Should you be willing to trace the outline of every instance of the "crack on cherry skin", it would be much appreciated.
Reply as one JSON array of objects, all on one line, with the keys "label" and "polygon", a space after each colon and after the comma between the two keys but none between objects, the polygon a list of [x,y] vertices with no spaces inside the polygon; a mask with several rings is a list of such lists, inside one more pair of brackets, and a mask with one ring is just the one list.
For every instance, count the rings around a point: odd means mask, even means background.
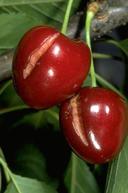
[{"label": "crack on cherry skin", "polygon": [[31,74],[33,70],[38,64],[39,59],[42,57],[53,44],[60,34],[58,31],[57,33],[56,33],[53,35],[49,36],[43,41],[39,47],[32,51],[28,58],[26,66],[23,70],[23,78],[26,79]]},{"label": "crack on cherry skin", "polygon": [[[61,108],[61,113],[60,115],[62,127],[66,138],[69,144],[75,153],[84,160],[90,163],[102,164],[109,161],[115,157],[119,152],[123,144],[126,137],[128,108],[126,102],[119,95],[108,89],[100,88],[96,87],[96,88],[86,87],[81,89],[78,93],[78,100],[73,101],[77,103],[78,107],[74,105],[74,114],[71,105],[71,99],[65,102]],[[81,135],[83,135],[88,143],[88,147],[84,144]],[[67,120],[64,112],[69,112]],[[83,133],[78,134],[81,129]],[[82,125],[78,126],[80,122]],[[81,116],[79,120],[79,116]]]},{"label": "crack on cherry skin", "polygon": [[84,124],[82,119],[81,112],[80,102],[79,95],[77,95],[71,99],[70,103],[72,115],[72,124],[74,129],[76,133],[80,138],[83,143],[84,144],[86,145],[84,146],[88,146],[88,144],[87,140],[85,136],[84,129]]}]

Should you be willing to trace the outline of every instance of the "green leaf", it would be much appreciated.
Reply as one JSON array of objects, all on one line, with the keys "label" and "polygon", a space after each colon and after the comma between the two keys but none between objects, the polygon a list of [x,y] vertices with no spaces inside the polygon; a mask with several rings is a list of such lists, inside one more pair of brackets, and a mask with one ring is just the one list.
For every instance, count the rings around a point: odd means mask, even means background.
[{"label": "green leaf", "polygon": [[29,17],[24,13],[11,13],[9,14],[0,14],[0,33],[0,49],[10,49],[15,47],[22,36],[26,31],[27,30],[32,27],[36,25],[38,25],[42,23],[41,20],[39,20]]},{"label": "green leaf", "polygon": [[102,77],[100,75],[96,74],[96,78],[100,85],[102,85],[104,87],[108,88],[112,90],[121,96],[121,97],[126,99],[126,98],[119,90],[106,80]]},{"label": "green leaf", "polygon": [[[12,0],[10,1],[5,1],[7,2],[11,2],[11,4],[7,4],[10,6],[0,8],[0,30],[0,49],[11,49],[15,47],[25,32],[29,29],[35,26],[40,25],[51,25],[56,27],[60,30],[62,25],[67,4],[68,3],[64,1],[56,2],[52,1],[52,3],[42,1],[42,3],[32,4],[23,5],[25,1],[14,1],[16,2],[20,2],[19,5],[12,6],[9,5],[13,5]],[[77,7],[80,1],[81,0],[75,0],[72,9],[72,14]]]},{"label": "green leaf", "polygon": [[1,87],[1,84],[0,86],[0,96],[12,82],[11,80],[8,81],[4,82]]},{"label": "green leaf", "polygon": [[124,40],[119,42],[120,48],[124,51],[127,56],[128,56],[128,39]]},{"label": "green leaf", "polygon": [[3,193],[57,193],[57,191],[52,188],[52,187],[47,184],[43,182],[38,181],[33,179],[27,178],[12,174],[13,180],[14,181],[11,181],[7,187],[6,191]]},{"label": "green leaf", "polygon": [[44,157],[37,147],[35,145],[31,144],[27,144],[23,146],[17,154],[16,158],[15,159],[15,172],[20,175],[27,177],[34,178],[41,181],[48,182],[50,183],[50,179],[46,171],[46,161]]},{"label": "green leaf", "polygon": [[26,115],[24,115],[24,117],[19,121],[18,119],[18,122],[14,125],[15,127],[21,125],[31,126],[36,129],[42,128],[47,124],[49,123],[50,124],[55,128],[53,129],[58,129],[59,127],[59,121],[58,108],[56,107],[52,107],[54,108],[51,108],[47,110],[42,110],[34,112],[33,111]]},{"label": "green leaf", "polygon": [[118,42],[114,40],[110,40],[106,42],[111,43],[118,47],[128,56],[128,39],[124,39],[126,40],[118,41]]},{"label": "green leaf", "polygon": [[18,105],[20,106],[9,107],[11,108],[7,107],[9,108],[4,108],[0,109],[0,115],[1,115],[12,112],[22,110],[30,108],[25,105]]},{"label": "green leaf", "polygon": [[0,158],[2,158],[5,162],[5,157],[1,148],[0,149]]},{"label": "green leaf", "polygon": [[47,123],[51,124],[54,128],[55,129],[59,129],[59,109],[56,107],[54,107],[45,111],[45,115],[46,119],[44,119],[48,122]]},{"label": "green leaf", "polygon": [[69,164],[66,174],[65,179],[65,183],[68,189],[68,193],[99,193],[99,189],[95,179],[93,175],[89,169],[89,168],[85,162],[79,158],[73,153],[72,154],[72,158]]},{"label": "green leaf", "polygon": [[10,0],[12,1],[8,0],[0,0],[0,6],[8,6],[15,5],[30,4],[45,3],[49,3],[56,2],[65,1],[63,0],[19,0],[21,1],[17,0]]},{"label": "green leaf", "polygon": [[[18,96],[12,83],[12,80],[10,83],[6,85],[5,83],[5,88],[3,88],[3,90],[0,97],[1,97],[1,109],[2,107],[5,108],[11,108],[9,107],[14,108],[17,106],[25,106],[25,105],[19,96]],[[28,108],[27,106],[24,108]]]},{"label": "green leaf", "polygon": [[44,111],[38,111],[36,112],[32,112],[24,116],[21,120],[22,121],[17,122],[19,123],[15,125],[17,126],[20,125],[25,125],[28,126],[26,125],[30,126],[35,127],[33,128],[37,129],[41,127],[45,124],[45,118]]},{"label": "green leaf", "polygon": [[109,168],[108,174],[107,178],[106,191],[105,193],[128,193],[128,185],[127,181],[128,177],[128,137],[125,142],[124,146],[122,150],[116,158],[110,163]]}]

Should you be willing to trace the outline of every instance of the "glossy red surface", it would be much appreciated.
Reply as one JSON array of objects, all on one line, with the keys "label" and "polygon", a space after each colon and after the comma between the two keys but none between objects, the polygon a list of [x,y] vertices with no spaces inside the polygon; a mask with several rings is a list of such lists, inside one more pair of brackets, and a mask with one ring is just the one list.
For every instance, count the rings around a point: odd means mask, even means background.
[{"label": "glossy red surface", "polygon": [[[18,46],[14,57],[13,64],[13,76],[14,84],[18,94],[23,100],[26,103],[30,106],[39,109],[47,108],[57,104],[63,101],[71,96],[78,91],[85,78],[86,77],[90,67],[90,51],[88,47],[81,41],[74,41],[59,33],[59,36],[55,40],[43,54],[37,58],[32,58],[33,55],[49,38],[55,35],[58,31],[51,27],[41,26],[32,29],[26,33],[20,42]],[[35,62],[35,66],[27,78],[25,74],[23,77],[23,72],[26,67],[28,62],[30,58],[37,62]]]},{"label": "glossy red surface", "polygon": [[101,88],[97,88],[99,87],[93,88],[88,87],[80,90],[79,94],[63,103],[61,107],[60,116],[61,125],[63,129],[66,138],[68,142],[75,152],[81,157],[85,160],[91,163],[102,163],[106,162],[110,160],[119,152],[127,133],[128,125],[128,108],[126,102],[118,95],[112,91],[107,89]]}]

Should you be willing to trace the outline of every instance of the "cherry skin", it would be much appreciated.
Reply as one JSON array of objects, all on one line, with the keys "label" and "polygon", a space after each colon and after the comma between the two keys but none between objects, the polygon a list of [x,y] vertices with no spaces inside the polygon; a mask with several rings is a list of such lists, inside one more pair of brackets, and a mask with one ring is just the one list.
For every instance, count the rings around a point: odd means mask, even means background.
[{"label": "cherry skin", "polygon": [[128,124],[127,120],[128,116],[128,108],[126,102],[119,95],[112,91],[107,89],[95,87],[95,88],[88,87],[80,90],[78,94],[72,98],[64,102],[61,106],[60,115],[60,119],[61,125],[63,129],[64,134],[68,142],[74,151],[82,158],[90,163],[104,163],[110,160],[115,157],[121,148],[127,133]]},{"label": "cherry skin", "polygon": [[19,43],[13,61],[13,81],[17,92],[24,102],[30,106],[37,109],[45,109],[60,103],[66,99],[70,97],[80,89],[80,87],[88,73],[90,66],[90,50],[84,42],[80,41],[72,40],[65,36],[59,32],[54,28],[46,26],[39,26],[33,28],[25,34]]}]

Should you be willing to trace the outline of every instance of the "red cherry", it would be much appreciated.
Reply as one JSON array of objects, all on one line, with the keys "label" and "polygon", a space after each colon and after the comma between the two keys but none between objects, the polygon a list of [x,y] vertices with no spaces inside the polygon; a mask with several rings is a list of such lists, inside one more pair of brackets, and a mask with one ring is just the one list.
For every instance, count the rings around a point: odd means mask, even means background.
[{"label": "red cherry", "polygon": [[24,35],[19,44],[16,51],[13,62],[13,76],[14,84],[18,94],[23,100],[27,104],[32,107],[39,109],[47,108],[57,104],[72,96],[73,94],[77,92],[84,80],[88,73],[90,66],[90,50],[84,42],[80,41],[74,41],[65,36],[52,27],[44,26],[40,26],[33,28]]},{"label": "red cherry", "polygon": [[64,102],[61,107],[60,116],[61,125],[62,125],[65,136],[70,145],[77,154],[82,158],[87,161],[91,163],[103,163],[108,161],[112,159],[120,150],[124,140],[126,136],[127,128],[128,128],[127,121],[128,110],[126,102],[119,95],[112,91],[107,89],[101,88],[97,88],[99,87],[93,88],[88,87],[80,90],[79,94],[75,96],[71,99]]}]

